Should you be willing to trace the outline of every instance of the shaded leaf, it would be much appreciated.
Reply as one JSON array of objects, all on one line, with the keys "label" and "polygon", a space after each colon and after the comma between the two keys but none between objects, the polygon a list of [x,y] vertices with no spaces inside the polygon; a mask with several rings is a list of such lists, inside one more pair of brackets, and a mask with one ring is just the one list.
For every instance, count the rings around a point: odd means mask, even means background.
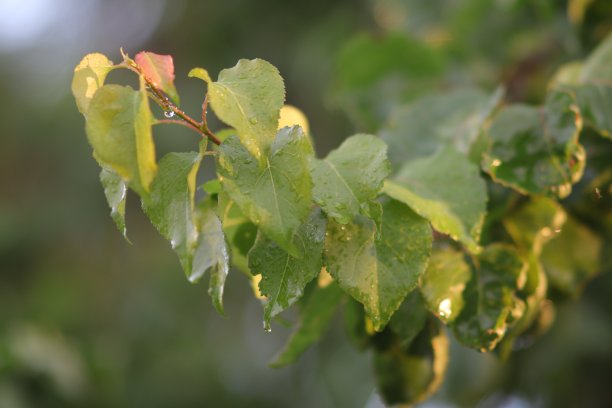
[{"label": "shaded leaf", "polygon": [[590,55],[584,63],[580,76],[581,82],[598,81],[606,82],[608,85],[612,85],[612,33],[607,35],[607,36]]},{"label": "shaded leaf", "polygon": [[384,327],[409,292],[415,288],[419,276],[424,270],[431,250],[432,234],[428,223],[404,205],[396,201],[389,201],[383,205],[382,228],[378,237],[374,221],[359,215],[351,223],[344,225],[329,220],[324,253],[328,270],[344,291],[363,304],[367,315],[371,319],[375,329],[380,330]]},{"label": "shaded leaf", "polygon": [[273,241],[267,238],[263,234],[259,234],[254,245],[248,254],[248,264],[252,274],[261,274],[262,278],[259,284],[260,292],[268,298],[264,308],[264,326],[269,329],[271,319],[292,305],[302,296],[306,284],[318,276],[322,266],[322,253],[326,222],[320,210],[314,209],[309,218],[298,230],[293,239],[303,257],[299,258],[293,257]]},{"label": "shaded leaf", "polygon": [[195,215],[195,219],[198,230],[198,237],[195,248],[193,252],[193,261],[191,273],[188,278],[192,283],[197,281],[210,269],[209,287],[208,292],[211,297],[214,306],[219,313],[224,314],[223,301],[222,302],[226,278],[229,272],[229,254],[221,223],[212,209],[206,206],[201,205],[196,208]]},{"label": "shaded leaf", "polygon": [[75,98],[78,109],[84,115],[87,113],[91,100],[98,89],[102,87],[108,73],[115,68],[112,62],[105,55],[98,53],[93,53],[85,56],[75,68],[71,87],[73,95]]},{"label": "shaded leaf", "polygon": [[211,271],[209,290],[214,305],[220,313],[223,313],[222,299],[224,283],[229,269],[228,265],[229,257],[221,224],[213,210],[204,202],[196,208],[194,202],[196,176],[203,156],[198,152],[178,153],[173,152],[166,155],[160,160],[158,173],[151,186],[151,193],[143,202],[143,208],[152,223],[165,238],[169,240],[173,249],[177,254],[188,280],[193,283],[197,282],[207,270]]},{"label": "shaded leaf", "polygon": [[572,218],[568,218],[560,232],[543,247],[541,258],[546,273],[549,279],[550,285],[564,293],[577,297],[581,292],[585,284],[600,271],[600,257],[603,244],[601,238],[593,233],[589,229]]},{"label": "shaded leaf", "polygon": [[487,247],[479,256],[471,277],[463,293],[464,307],[453,323],[453,327],[456,338],[465,345],[483,352],[492,350],[504,336],[508,328],[508,320],[513,321],[519,318],[512,313],[521,308],[522,303],[515,295],[520,286],[520,282],[524,282],[524,276],[527,266],[512,247],[496,244]]},{"label": "shaded leaf", "polygon": [[490,146],[483,156],[483,169],[491,175],[495,181],[513,188],[523,194],[540,194],[555,195],[562,198],[571,193],[572,185],[581,178],[585,159],[584,148],[577,142],[582,123],[572,96],[567,92],[553,91],[548,94],[544,107],[536,108],[523,105],[512,105],[504,109],[494,119],[489,130]]},{"label": "shaded leaf", "polygon": [[397,175],[392,181],[387,180],[382,191],[394,199],[404,202],[420,215],[430,221],[435,229],[462,243],[472,252],[476,252],[479,248],[478,244],[484,219],[487,199],[486,186],[479,173],[479,169],[465,157],[451,147],[447,147],[429,157],[415,160],[405,164]]},{"label": "shaded leaf", "polygon": [[359,350],[363,350],[370,345],[372,338],[366,326],[367,324],[363,305],[352,298],[348,298],[344,308],[344,314],[343,312],[345,330],[349,341]]},{"label": "shaded leaf", "polygon": [[146,195],[158,169],[155,160],[155,149],[151,129],[153,118],[149,108],[148,99],[141,82],[141,91],[136,91],[129,87],[114,85],[105,85],[96,92],[91,100],[87,114],[86,130],[89,141],[94,150],[94,156],[102,166],[110,168],[118,174],[141,196]]},{"label": "shaded leaf", "polygon": [[188,278],[192,281],[200,277],[193,274],[193,258],[198,239],[198,230],[194,216],[195,178],[201,162],[201,155],[195,151],[187,153],[169,153],[160,160],[158,174],[151,186],[151,192],[148,198],[143,201],[143,209],[160,234],[170,241],[172,247],[179,257],[182,266]]},{"label": "shaded leaf", "polygon": [[389,158],[396,169],[408,161],[413,159],[432,155],[441,148],[451,144],[458,151],[467,155],[478,136],[484,123],[500,102],[503,93],[500,89],[491,95],[478,90],[467,89],[449,92],[433,94],[423,97],[412,103],[401,107],[395,110],[386,125],[380,132],[381,137],[389,146]]},{"label": "shaded leaf", "polygon": [[313,183],[313,198],[328,215],[340,223],[345,224],[358,214],[368,215],[370,206],[369,202],[375,199],[382,186],[384,180],[389,173],[390,168],[386,155],[387,148],[384,142],[372,135],[360,134],[346,139],[338,149],[334,150],[323,160],[315,159],[311,161],[311,172]]},{"label": "shaded leaf", "polygon": [[165,93],[177,104],[179,103],[179,97],[174,84],[175,77],[173,59],[171,55],[161,55],[150,52],[143,51],[136,54],[134,59],[137,65],[141,68],[142,72],[148,79]]},{"label": "shaded leaf", "polygon": [[308,167],[308,163],[313,154],[310,142],[299,127],[280,129],[269,153],[258,162],[237,137],[230,137],[220,146],[219,151],[217,171],[224,190],[238,205],[244,214],[270,238],[295,258],[302,255],[293,242],[293,236],[310,212],[312,184]]},{"label": "shaded leaf", "polygon": [[580,109],[581,114],[586,124],[594,129],[603,136],[612,139],[612,81],[610,85],[594,84],[586,84],[573,88],[569,88],[575,93],[576,101]]},{"label": "shaded leaf", "polygon": [[296,329],[292,334],[282,351],[276,356],[270,366],[275,368],[282,367],[295,362],[302,353],[309,347],[320,339],[324,332],[328,327],[342,298],[343,293],[336,283],[332,283],[323,288],[317,288],[309,297],[300,315],[300,320]]},{"label": "shaded leaf", "polygon": [[561,228],[566,219],[566,214],[561,205],[552,199],[540,196],[532,196],[527,202],[504,218],[503,223],[505,228],[519,248],[526,254],[532,252],[539,257],[543,244],[556,234]]},{"label": "shaded leaf", "polygon": [[241,59],[234,67],[222,70],[219,75],[218,81],[211,83],[209,74],[201,68],[192,70],[189,75],[204,79],[208,84],[208,93],[211,105],[215,113],[221,120],[235,129],[242,143],[254,157],[258,160],[267,154],[268,149],[275,139],[279,118],[279,113],[284,103],[285,93],[283,80],[278,71],[274,66],[264,60],[258,59],[251,60]]},{"label": "shaded leaf", "polygon": [[123,179],[114,171],[103,167],[100,174],[100,178],[108,204],[111,209],[111,216],[116,225],[119,230],[127,240],[127,233],[125,221],[125,207],[127,192],[127,186]]},{"label": "shaded leaf", "polygon": [[448,365],[449,343],[445,332],[437,321],[429,320],[425,328],[407,349],[402,347],[397,342],[388,349],[374,354],[374,369],[378,390],[384,402],[390,406],[397,404],[414,404],[427,398],[437,391],[442,383]]},{"label": "shaded leaf", "polygon": [[420,279],[420,291],[425,301],[427,308],[446,324],[452,322],[461,312],[464,306],[464,292],[467,282],[472,278],[472,273],[462,253],[451,248],[446,248],[433,251],[427,268]]},{"label": "shaded leaf", "polygon": [[416,337],[421,333],[425,326],[427,320],[428,314],[420,294],[418,290],[414,290],[408,294],[397,311],[393,315],[389,323],[389,327],[397,337],[400,345],[403,349],[407,349]]}]

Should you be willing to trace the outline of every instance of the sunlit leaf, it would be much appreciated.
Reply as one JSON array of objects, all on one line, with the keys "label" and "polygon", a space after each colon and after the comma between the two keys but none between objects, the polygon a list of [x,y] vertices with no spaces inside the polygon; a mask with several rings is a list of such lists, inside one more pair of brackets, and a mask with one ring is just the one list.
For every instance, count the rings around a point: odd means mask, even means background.
[{"label": "sunlit leaf", "polygon": [[337,284],[332,283],[324,288],[317,288],[313,294],[311,294],[300,314],[300,320],[296,329],[292,334],[284,348],[274,359],[270,365],[273,367],[281,367],[295,362],[302,353],[309,347],[320,339],[324,332],[328,327],[335,314],[338,305],[342,299],[343,292],[339,288]]},{"label": "sunlit leaf", "polygon": [[103,86],[107,74],[114,69],[113,63],[105,55],[98,53],[93,53],[85,56],[75,68],[71,88],[79,110],[84,115],[87,113],[91,100],[98,89]]},{"label": "sunlit leaf", "polygon": [[419,159],[406,163],[394,178],[385,182],[383,192],[397,200],[404,202],[420,215],[430,221],[435,229],[462,243],[471,251],[476,252],[479,248],[478,244],[484,219],[487,199],[486,187],[477,167],[464,156],[456,151],[451,146],[439,151],[430,157]]},{"label": "sunlit leaf", "polygon": [[146,195],[158,169],[155,159],[155,149],[151,129],[153,118],[149,108],[148,98],[144,89],[136,91],[129,87],[114,85],[105,85],[96,92],[91,100],[87,114],[86,130],[89,141],[93,148],[95,157],[103,167],[109,167],[118,174],[141,196]]},{"label": "sunlit leaf", "polygon": [[416,287],[419,275],[424,271],[431,250],[432,234],[428,222],[417,215],[406,206],[396,201],[391,200],[383,205],[382,230],[378,235],[374,221],[359,215],[350,223],[345,225],[329,220],[324,253],[328,270],[343,290],[364,305],[366,313],[371,320],[376,330],[381,330],[401,304],[408,293]]},{"label": "sunlit leaf", "polygon": [[141,69],[144,75],[155,85],[168,95],[175,103],[179,104],[179,97],[174,84],[174,79],[175,79],[173,59],[171,55],[161,55],[150,52],[143,51],[136,54],[134,59],[136,63]]},{"label": "sunlit leaf", "polygon": [[343,224],[350,222],[358,214],[369,215],[370,206],[369,202],[375,198],[382,187],[383,181],[389,173],[390,168],[386,155],[387,148],[384,142],[374,136],[363,134],[359,134],[346,139],[339,148],[333,151],[323,160],[315,159],[311,161],[311,171],[313,182],[313,198],[330,217]]},{"label": "sunlit leaf", "polygon": [[254,245],[248,254],[249,269],[254,275],[261,274],[262,278],[259,284],[261,294],[268,298],[264,308],[264,326],[269,329],[270,320],[297,301],[303,294],[306,284],[318,276],[322,266],[322,253],[326,222],[320,210],[316,209],[311,214],[308,220],[298,229],[294,238],[295,245],[299,248],[299,253],[304,255],[300,258],[293,257],[273,241],[267,238],[263,234],[259,234]]},{"label": "sunlit leaf", "polygon": [[307,137],[298,126],[279,130],[276,138],[267,155],[259,162],[236,137],[230,137],[220,146],[217,171],[224,190],[238,205],[244,214],[270,238],[293,256],[298,257],[302,255],[293,242],[293,236],[310,212],[312,184],[309,172],[308,163],[313,154],[311,145]]},{"label": "sunlit leaf", "polygon": [[434,250],[430,259],[428,266],[420,280],[420,291],[423,296],[427,308],[446,324],[452,322],[461,312],[465,304],[464,297],[464,292],[467,282],[471,279],[472,275],[469,265],[466,262],[462,253],[451,248],[444,248],[446,249]]},{"label": "sunlit leaf", "polygon": [[204,79],[208,84],[208,93],[211,105],[216,115],[224,122],[235,129],[242,143],[257,160],[263,159],[274,140],[278,126],[279,116],[285,97],[285,92],[283,80],[278,71],[274,66],[264,60],[258,59],[251,60],[241,59],[234,67],[222,70],[217,81],[213,83],[207,72],[201,68],[192,70],[189,75]]}]

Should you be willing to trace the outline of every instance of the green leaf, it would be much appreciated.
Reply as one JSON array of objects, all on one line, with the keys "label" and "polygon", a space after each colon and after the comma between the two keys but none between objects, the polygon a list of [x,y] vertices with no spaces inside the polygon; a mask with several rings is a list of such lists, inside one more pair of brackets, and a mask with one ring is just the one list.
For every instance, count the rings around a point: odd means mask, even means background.
[{"label": "green leaf", "polygon": [[273,240],[282,248],[295,257],[301,257],[300,249],[294,245],[293,238],[296,231],[309,214],[311,205],[312,184],[309,172],[308,163],[312,156],[312,147],[308,138],[299,127],[280,129],[271,148],[262,161],[258,161],[236,137],[231,137],[225,140],[219,149],[217,171],[224,190],[238,205],[244,214],[265,233],[267,237]]},{"label": "green leaf", "polygon": [[604,40],[591,54],[585,62],[580,75],[581,82],[587,82],[595,80],[605,82],[610,86],[612,79],[612,34],[608,34]]},{"label": "green leaf", "polygon": [[478,244],[483,224],[487,200],[486,185],[480,175],[477,167],[464,156],[456,151],[451,147],[447,147],[431,156],[406,163],[395,178],[391,181],[386,181],[383,189],[384,193],[397,200],[404,202],[420,215],[430,221],[435,229],[464,244],[470,251],[475,252],[479,250]]},{"label": "green leaf", "polygon": [[429,224],[403,204],[391,200],[383,205],[382,228],[378,235],[374,221],[359,215],[351,223],[344,225],[329,220],[324,253],[328,270],[344,291],[363,304],[366,312],[376,330],[381,330],[401,304],[407,294],[416,287],[419,275],[424,271],[431,250],[432,236]]},{"label": "green leaf", "polygon": [[333,95],[335,102],[343,108],[360,129],[374,130],[387,118],[391,108],[425,92],[436,83],[443,70],[442,52],[417,39],[408,37],[405,33],[389,33],[384,35],[359,34],[353,38],[339,51],[336,63],[335,87]]},{"label": "green leaf", "polygon": [[479,256],[471,277],[463,293],[464,307],[453,323],[453,327],[456,338],[465,345],[483,352],[492,350],[503,337],[508,329],[508,321],[515,321],[514,311],[521,302],[515,295],[524,279],[526,271],[526,265],[515,250],[511,247],[500,244],[495,244],[487,247]]},{"label": "green leaf", "polygon": [[116,85],[105,85],[96,92],[91,100],[87,114],[86,130],[89,141],[94,150],[94,156],[102,166],[110,168],[122,177],[141,197],[146,195],[157,171],[157,165],[155,159],[155,149],[151,129],[153,118],[149,108],[148,99],[141,82],[141,91],[136,91],[129,87]]},{"label": "green leaf", "polygon": [[97,90],[103,86],[106,77],[109,72],[115,68],[113,64],[105,55],[98,53],[93,53],[85,56],[75,68],[71,87],[73,95],[75,98],[78,110],[85,115],[88,110],[90,102]]},{"label": "green leaf", "polygon": [[601,238],[593,233],[588,228],[572,218],[568,218],[561,231],[544,246],[541,257],[545,271],[548,276],[550,284],[562,292],[577,298],[586,283],[600,271],[601,267],[600,260],[603,244]]},{"label": "green leaf", "polygon": [[444,249],[433,251],[427,268],[420,280],[420,291],[425,301],[426,307],[443,322],[447,324],[453,321],[461,312],[464,306],[464,291],[467,283],[470,279],[472,275],[469,265],[466,262],[462,253],[451,248],[444,248]]},{"label": "green leaf", "polygon": [[148,198],[143,201],[143,208],[152,223],[165,238],[170,241],[172,247],[178,255],[186,275],[192,281],[200,277],[193,274],[193,258],[198,239],[198,230],[194,216],[195,179],[201,162],[201,154],[194,152],[187,153],[169,153],[160,160],[158,174],[151,186],[151,192]]},{"label": "green leaf", "polygon": [[610,86],[599,84],[586,84],[573,88],[568,88],[575,93],[576,101],[580,109],[581,114],[586,124],[594,129],[603,136],[612,139],[612,82]]},{"label": "green leaf", "polygon": [[170,241],[172,247],[177,254],[188,280],[193,283],[198,281],[207,270],[211,270],[209,290],[214,305],[219,312],[223,314],[222,297],[224,284],[228,271],[229,256],[221,224],[214,211],[204,203],[196,208],[194,202],[196,176],[203,156],[198,152],[178,153],[169,153],[160,160],[158,174],[151,186],[151,193],[143,202],[143,208],[152,223],[164,237]]},{"label": "green leaf", "polygon": [[295,362],[302,353],[314,343],[318,341],[326,330],[335,314],[338,305],[342,299],[343,292],[340,289],[337,284],[333,282],[324,288],[317,288],[308,299],[301,313],[300,320],[296,329],[292,334],[284,348],[274,359],[270,366],[277,368],[285,366]]},{"label": "green leaf", "polygon": [[538,194],[555,195],[561,198],[566,197],[571,192],[572,184],[581,179],[585,158],[584,150],[578,142],[581,123],[573,97],[567,92],[553,91],[548,94],[545,106],[540,109],[523,105],[513,105],[504,109],[494,119],[488,132],[491,140],[489,149],[483,156],[483,169],[491,175],[495,181],[512,188],[523,194]]},{"label": "green leaf", "polygon": [[108,204],[111,209],[111,216],[120,232],[121,232],[127,241],[127,236],[125,220],[125,207],[127,192],[127,186],[123,179],[114,171],[103,167],[100,174],[100,178]]},{"label": "green leaf", "polygon": [[372,135],[360,134],[346,139],[339,148],[333,151],[323,160],[315,159],[311,161],[311,171],[313,183],[313,198],[327,214],[338,222],[344,224],[348,223],[358,214],[369,215],[370,201],[375,199],[382,186],[384,179],[388,176],[390,168],[386,155],[387,148],[384,142]]},{"label": "green leaf", "polygon": [[303,294],[306,284],[318,276],[322,266],[322,253],[326,222],[320,210],[315,209],[311,214],[308,220],[299,229],[294,237],[294,242],[304,256],[300,258],[293,257],[273,241],[267,238],[263,234],[259,234],[254,245],[248,254],[248,264],[252,274],[262,274],[262,279],[259,284],[260,292],[268,298],[264,310],[264,327],[269,330],[270,320],[297,301]]},{"label": "green leaf", "polygon": [[449,343],[445,332],[437,321],[429,320],[425,328],[407,349],[402,347],[397,342],[388,349],[374,354],[374,369],[378,390],[384,402],[389,406],[395,406],[395,404],[404,404],[411,405],[422,401],[432,395],[441,385],[448,365]]},{"label": "green leaf", "polygon": [[253,277],[248,267],[247,254],[254,244],[257,234],[257,228],[242,212],[234,201],[229,198],[226,193],[220,192],[218,197],[218,207],[219,213],[218,215],[221,220],[226,238],[231,247],[231,258],[232,264],[249,277]]},{"label": "green leaf", "polygon": [[349,340],[353,346],[359,350],[364,350],[370,345],[372,338],[367,326],[367,320],[363,305],[352,298],[348,298],[345,304],[344,310],[343,312],[345,331]]},{"label": "green leaf", "polygon": [[421,333],[425,326],[427,320],[428,314],[418,289],[409,293],[399,308],[392,317],[389,323],[389,327],[396,335],[402,348],[407,349],[416,337]]},{"label": "green leaf", "polygon": [[284,103],[285,91],[283,80],[278,71],[273,65],[261,59],[247,60],[241,59],[234,67],[222,70],[219,75],[218,81],[210,82],[210,76],[202,69],[190,71],[190,76],[196,76],[208,82],[208,92],[211,106],[218,117],[236,130],[243,144],[255,158],[259,159],[265,156],[276,135],[280,111]]},{"label": "green leaf", "polygon": [[200,205],[195,210],[195,219],[198,231],[198,237],[193,253],[193,258],[191,274],[188,277],[191,282],[196,282],[210,269],[209,287],[208,292],[212,299],[213,305],[219,313],[224,314],[224,309],[222,300],[226,278],[229,272],[229,255],[227,246],[221,223],[212,209],[208,206]]},{"label": "green leaf", "polygon": [[478,90],[465,89],[450,92],[431,94],[421,98],[411,104],[400,107],[394,111],[389,121],[380,133],[381,138],[389,145],[389,158],[396,169],[407,161],[432,155],[442,147],[452,145],[460,152],[467,155],[478,136],[485,122],[500,102],[503,93],[500,89],[491,95]]},{"label": "green leaf", "polygon": [[171,55],[161,55],[150,52],[143,51],[136,54],[134,59],[136,63],[141,69],[143,74],[154,84],[164,92],[177,104],[179,103],[179,97],[174,84],[175,77],[173,59]]},{"label": "green leaf", "polygon": [[543,244],[546,242],[560,230],[566,219],[566,214],[562,207],[554,200],[546,197],[538,196],[531,196],[529,201],[512,212],[503,220],[504,227],[522,252],[527,254],[532,252],[539,257]]}]

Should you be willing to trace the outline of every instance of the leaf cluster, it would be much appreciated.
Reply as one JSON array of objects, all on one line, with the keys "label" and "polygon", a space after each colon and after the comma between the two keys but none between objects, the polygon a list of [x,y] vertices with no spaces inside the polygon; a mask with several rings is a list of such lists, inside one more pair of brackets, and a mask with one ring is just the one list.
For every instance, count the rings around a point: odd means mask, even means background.
[{"label": "leaf cluster", "polygon": [[[75,68],[72,89],[78,108],[86,120],[86,133],[101,171],[100,178],[115,223],[126,239],[125,204],[130,189],[139,197],[146,216],[172,246],[189,281],[196,282],[209,272],[209,291],[215,308],[222,313],[225,281],[232,265],[252,282],[254,295],[262,301],[264,328],[269,331],[274,318],[297,302],[303,303],[296,329],[272,366],[288,365],[321,337],[334,318],[336,309],[342,306],[348,334],[357,347],[374,349],[373,365],[381,394],[387,403],[415,403],[434,393],[442,381],[450,352],[446,326],[460,343],[483,352],[495,350],[506,357],[519,337],[543,332],[550,323],[551,297],[560,294],[577,296],[584,284],[599,271],[603,239],[566,210],[557,200],[567,197],[584,175],[587,154],[580,137],[586,131],[611,139],[612,73],[612,35],[586,61],[562,67],[552,80],[543,105],[503,104],[503,90],[489,94],[473,88],[433,94],[396,108],[378,134],[354,134],[324,158],[317,158],[304,114],[286,105],[284,81],[275,67],[262,59],[241,60],[233,67],[220,72],[216,82],[204,68],[194,68],[188,76],[204,81],[202,116],[199,122],[183,112],[175,85],[172,56],[142,52],[115,65],[103,54],[88,54]],[[152,128],[167,123],[190,127],[201,139],[195,152],[170,152],[157,161]],[[137,75],[139,88],[104,83],[109,71],[126,68]],[[215,156],[215,178],[197,187],[197,175],[206,155]],[[208,106],[229,129],[215,132],[208,128]],[[149,103],[156,103],[165,111],[164,118],[156,118]],[[361,83],[369,78],[356,76],[345,81]]]}]

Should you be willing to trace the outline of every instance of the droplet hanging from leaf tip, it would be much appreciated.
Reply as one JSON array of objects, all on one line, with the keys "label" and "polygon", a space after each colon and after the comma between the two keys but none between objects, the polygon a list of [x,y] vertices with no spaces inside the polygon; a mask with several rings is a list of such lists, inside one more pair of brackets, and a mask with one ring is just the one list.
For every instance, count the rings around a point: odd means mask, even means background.
[{"label": "droplet hanging from leaf tip", "polygon": [[271,333],[272,329],[271,331],[271,327],[269,323],[270,322],[268,322],[264,320],[263,325],[264,331],[267,333]]}]

